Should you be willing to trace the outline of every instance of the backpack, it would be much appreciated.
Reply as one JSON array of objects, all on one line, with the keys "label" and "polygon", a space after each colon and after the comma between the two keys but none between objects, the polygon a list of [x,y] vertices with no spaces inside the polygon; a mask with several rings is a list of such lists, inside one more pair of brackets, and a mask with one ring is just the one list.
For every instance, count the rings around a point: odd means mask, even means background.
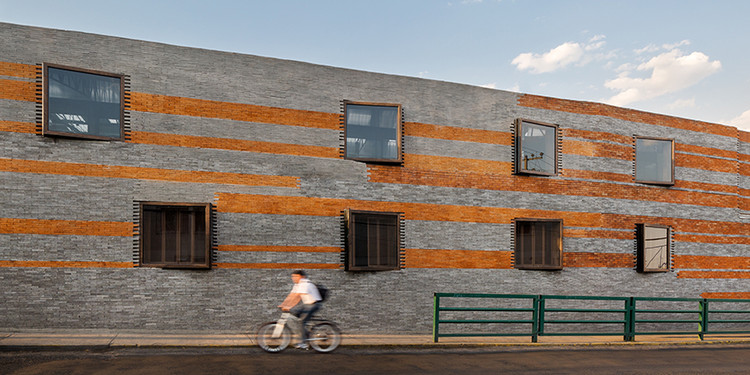
[{"label": "backpack", "polygon": [[320,284],[315,284],[318,291],[320,295],[321,299],[319,302],[323,302],[327,300],[329,293],[329,289],[324,286]]}]

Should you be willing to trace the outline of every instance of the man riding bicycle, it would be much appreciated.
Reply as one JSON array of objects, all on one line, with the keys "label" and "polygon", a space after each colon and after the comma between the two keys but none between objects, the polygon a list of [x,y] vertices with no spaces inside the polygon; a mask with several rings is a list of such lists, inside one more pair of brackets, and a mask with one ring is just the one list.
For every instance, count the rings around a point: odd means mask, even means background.
[{"label": "man riding bicycle", "polygon": [[299,319],[292,319],[295,323],[290,325],[292,330],[299,334],[300,342],[294,346],[301,349],[308,349],[308,333],[305,326],[312,316],[320,307],[321,296],[316,286],[308,280],[304,271],[300,270],[296,270],[291,275],[294,285],[289,294],[279,306],[284,311],[288,311]]}]

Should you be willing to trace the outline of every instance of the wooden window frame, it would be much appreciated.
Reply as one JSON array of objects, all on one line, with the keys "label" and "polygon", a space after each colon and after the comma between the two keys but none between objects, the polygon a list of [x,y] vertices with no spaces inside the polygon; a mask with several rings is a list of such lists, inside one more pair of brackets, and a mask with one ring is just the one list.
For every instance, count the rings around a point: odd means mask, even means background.
[{"label": "wooden window frame", "polygon": [[[43,120],[42,134],[46,136],[54,136],[72,138],[96,140],[110,140],[122,141],[125,137],[125,118],[124,114],[125,110],[125,75],[74,67],[48,63],[43,63],[43,109],[42,122]],[[50,68],[90,74],[114,78],[118,78],[120,82],[120,106],[119,113],[120,133],[119,137],[110,137],[93,135],[49,130],[49,78],[48,69]]]},{"label": "wooden window frame", "polygon": [[[363,211],[361,210],[345,210],[347,238],[345,263],[347,271],[380,271],[399,270],[401,267],[401,235],[400,231],[401,223],[401,213],[391,212]],[[393,249],[387,249],[393,251],[393,254],[388,254],[389,258],[393,261],[393,265],[375,265],[359,266],[355,265],[356,239],[356,231],[354,219],[356,215],[376,215],[390,217],[395,221],[394,233],[395,243]]]},{"label": "wooden window frame", "polygon": [[[403,114],[401,104],[389,103],[362,102],[356,101],[344,100],[343,102],[344,114],[343,112],[344,146],[343,153],[344,159],[365,162],[387,164],[401,164],[403,161],[402,140],[403,136],[403,122],[402,118]],[[348,105],[369,106],[394,107],[397,109],[397,122],[396,146],[398,155],[396,159],[370,158],[352,157],[348,157]]]},{"label": "wooden window frame", "polygon": [[[634,179],[636,183],[648,184],[652,185],[671,186],[675,185],[675,140],[672,138],[648,137],[649,136],[635,136],[634,145]],[[638,177],[638,140],[642,139],[647,140],[663,141],[667,141],[671,143],[671,181],[658,181],[642,180],[638,180],[637,175]]]},{"label": "wooden window frame", "polygon": [[[514,167],[517,174],[527,175],[550,176],[556,176],[559,172],[558,164],[559,160],[559,126],[556,124],[548,123],[521,118],[517,118],[515,124],[515,134],[514,138],[515,146],[515,163]],[[549,172],[530,170],[527,168],[522,168],[521,154],[523,147],[523,125],[524,123],[553,128],[554,130],[554,172]]]},{"label": "wooden window frame", "polygon": [[[636,271],[642,273],[661,273],[670,272],[672,269],[671,263],[672,257],[672,230],[670,226],[655,224],[636,224]],[[666,229],[666,242],[667,240],[666,249],[666,268],[651,268],[646,266],[645,252],[646,248],[645,228],[653,228]]]},{"label": "wooden window frame", "polygon": [[[517,218],[513,219],[514,237],[514,266],[516,269],[527,270],[563,270],[563,219],[549,219],[527,218]],[[559,253],[559,265],[549,264],[520,264],[523,258],[522,256],[525,249],[520,249],[519,226],[519,222],[528,223],[558,223],[559,231],[558,242],[556,251]],[[545,248],[543,252],[546,258],[549,248]],[[533,250],[531,250],[533,255]]]},{"label": "wooden window frame", "polygon": [[[212,261],[211,251],[212,235],[212,227],[211,214],[212,206],[208,203],[163,202],[140,202],[139,213],[140,217],[139,222],[139,227],[140,242],[139,251],[139,266],[144,267],[167,268],[190,269],[210,269]],[[176,262],[164,262],[165,255],[162,256],[162,262],[144,262],[146,251],[148,232],[148,226],[145,219],[144,210],[146,206],[177,207],[200,207],[204,209],[206,233],[205,234],[205,244],[204,249],[205,259],[204,263],[189,262],[185,263]],[[162,252],[166,251],[163,247]],[[179,242],[179,236],[177,238]]]}]

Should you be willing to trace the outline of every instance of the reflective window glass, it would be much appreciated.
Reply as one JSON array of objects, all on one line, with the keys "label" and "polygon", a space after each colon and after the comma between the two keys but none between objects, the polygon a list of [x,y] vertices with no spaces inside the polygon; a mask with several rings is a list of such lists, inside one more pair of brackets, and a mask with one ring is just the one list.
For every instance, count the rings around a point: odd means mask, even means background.
[{"label": "reflective window glass", "polygon": [[400,106],[380,105],[347,104],[345,109],[346,119],[346,158],[358,160],[379,161],[400,161],[400,137],[401,127]]},{"label": "reflective window glass", "polygon": [[122,135],[122,107],[121,103],[122,83],[120,77],[103,75],[48,66],[46,70],[46,93],[45,132],[50,134],[97,138],[107,138],[120,139]]}]

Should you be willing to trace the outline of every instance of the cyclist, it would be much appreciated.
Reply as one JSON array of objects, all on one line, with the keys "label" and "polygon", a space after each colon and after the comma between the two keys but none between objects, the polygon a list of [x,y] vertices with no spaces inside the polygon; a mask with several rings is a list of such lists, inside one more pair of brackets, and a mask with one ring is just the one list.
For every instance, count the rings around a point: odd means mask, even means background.
[{"label": "cyclist", "polygon": [[308,349],[308,334],[305,326],[312,316],[320,307],[321,296],[316,286],[308,280],[305,272],[301,270],[296,270],[291,275],[294,285],[289,294],[279,306],[283,311],[287,311],[298,318],[290,320],[292,331],[297,333],[300,338],[300,342],[295,344],[295,348]]}]

